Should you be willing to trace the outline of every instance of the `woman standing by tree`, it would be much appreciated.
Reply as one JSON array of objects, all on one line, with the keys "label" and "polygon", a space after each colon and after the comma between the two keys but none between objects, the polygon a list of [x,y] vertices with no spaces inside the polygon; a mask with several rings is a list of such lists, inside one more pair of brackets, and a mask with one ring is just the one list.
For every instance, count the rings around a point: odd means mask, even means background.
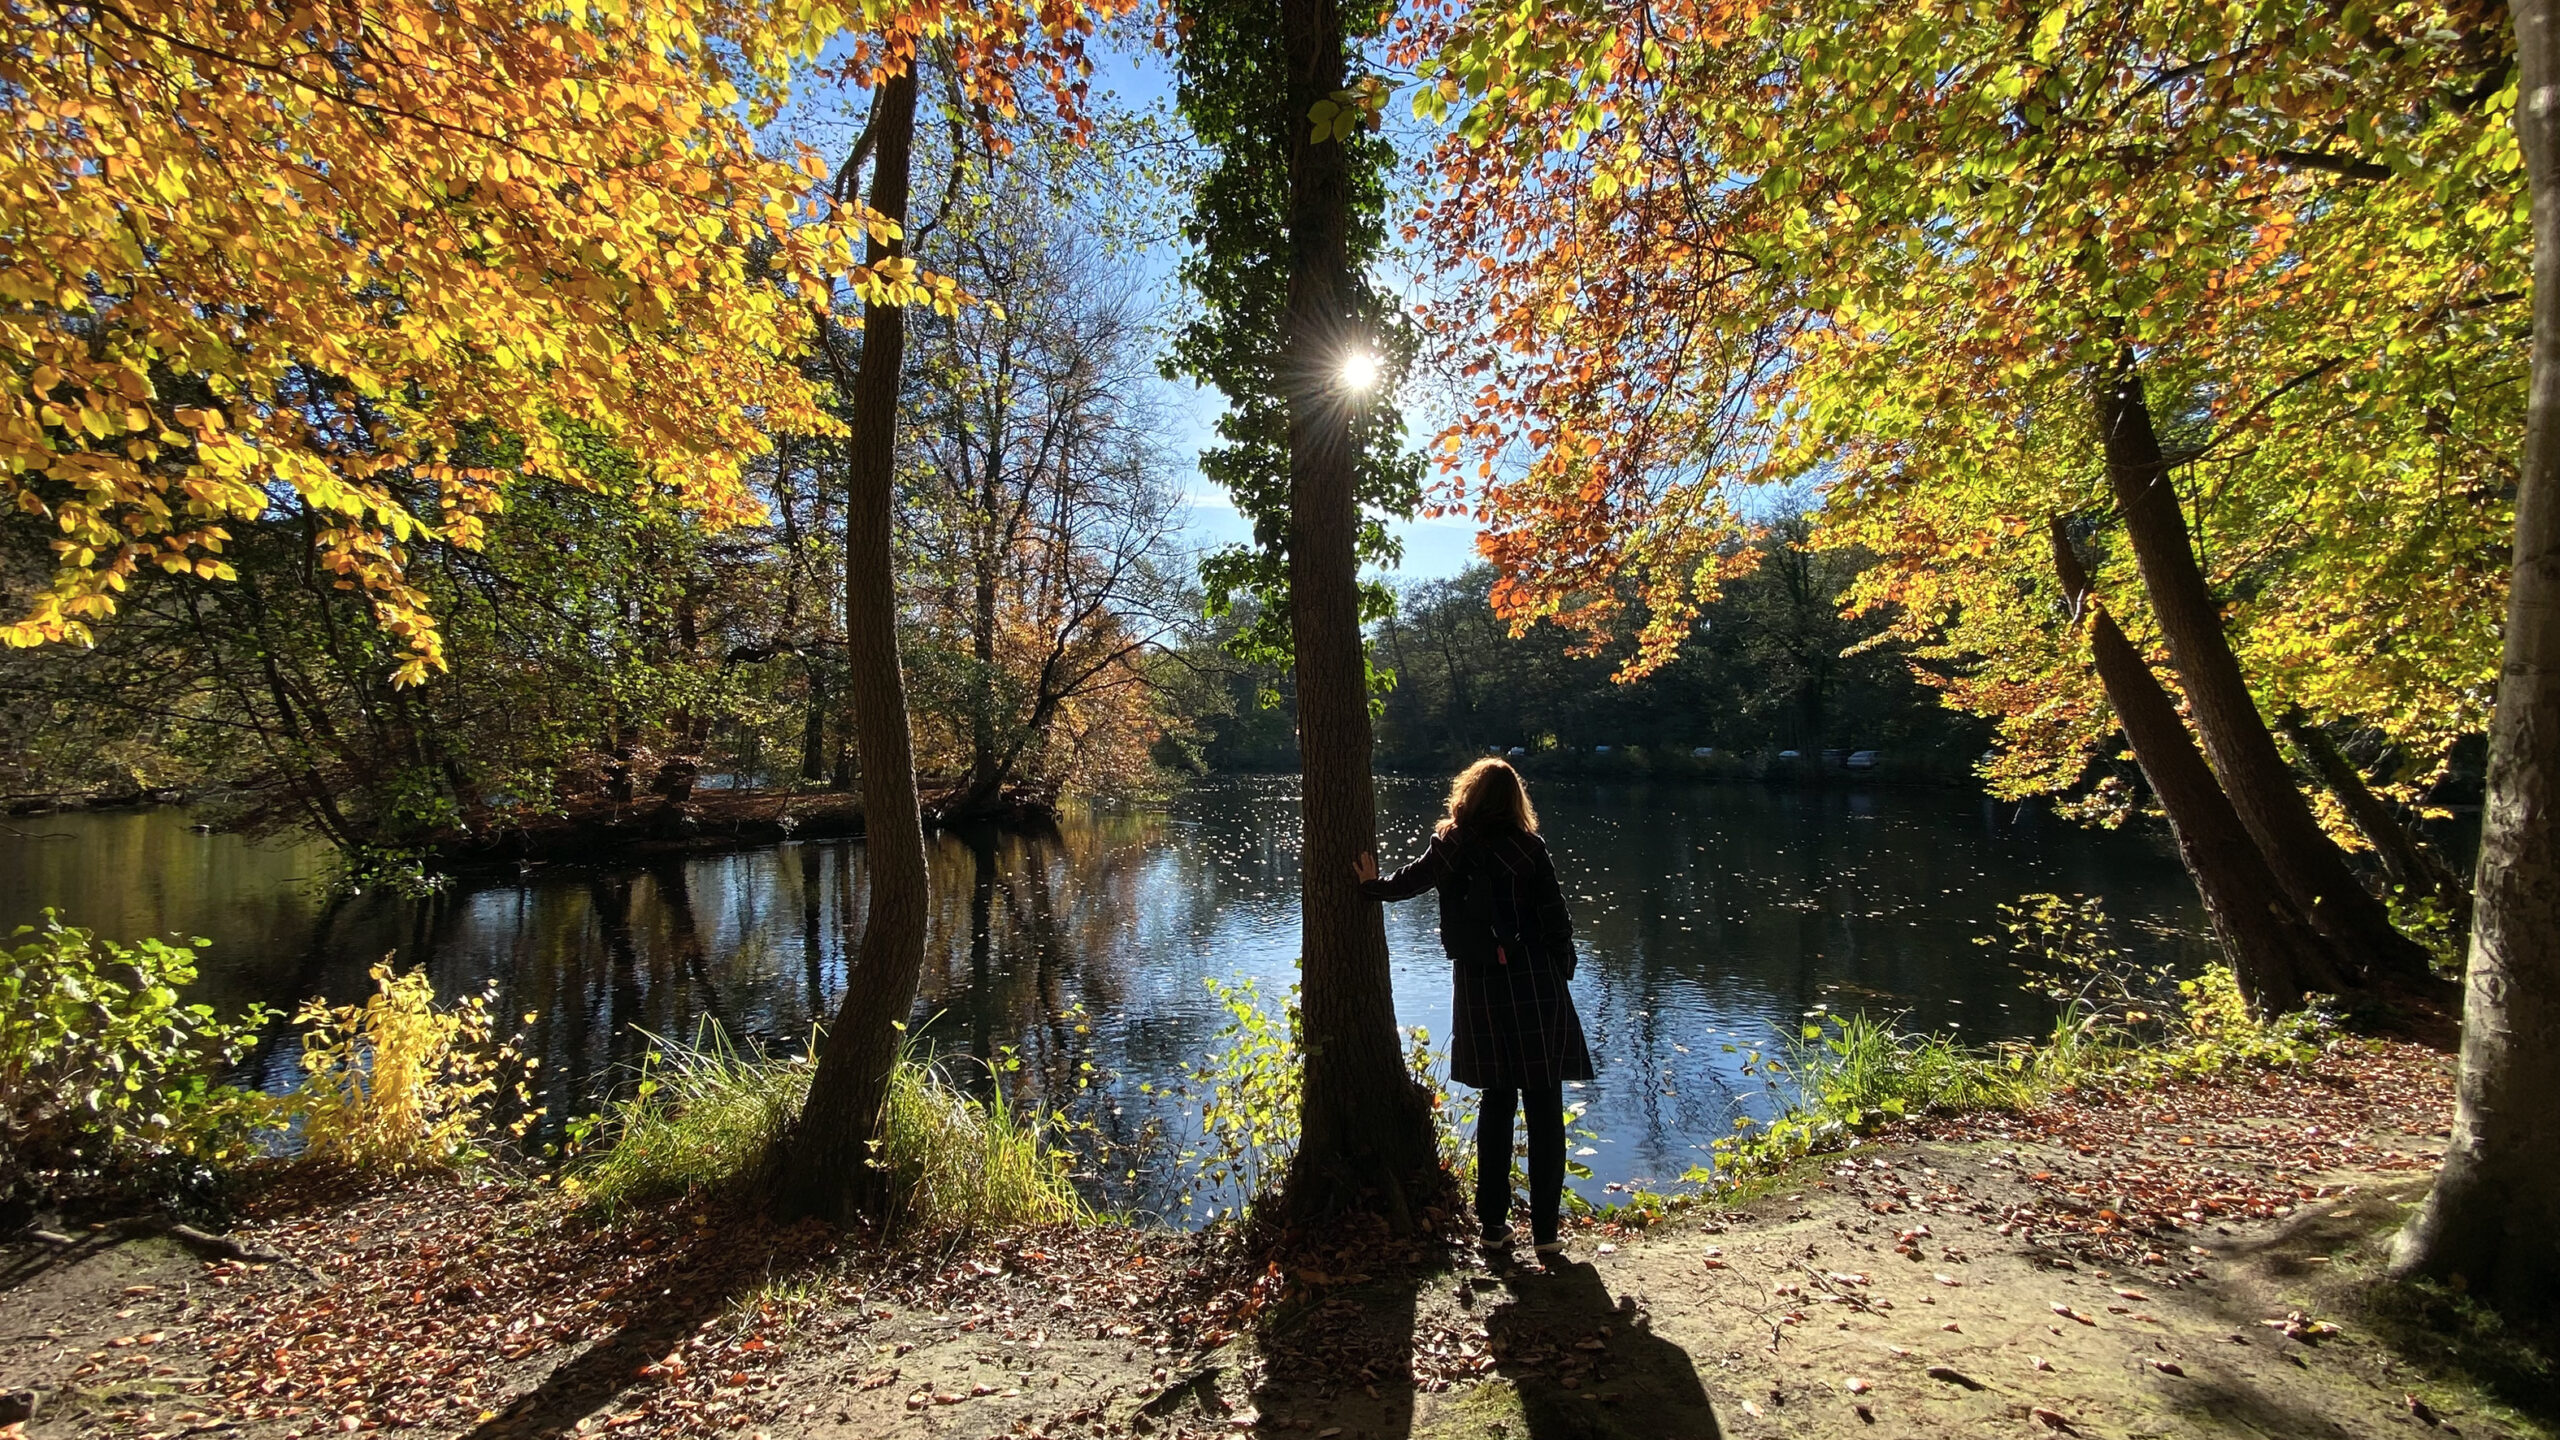
[{"label": "woman standing by tree", "polygon": [[1455,968],[1451,1078],[1482,1090],[1475,1203],[1487,1248],[1509,1248],[1513,1111],[1525,1102],[1533,1239],[1540,1256],[1560,1256],[1559,1222],[1566,1153],[1561,1085],[1594,1078],[1590,1058],[1568,985],[1576,965],[1570,921],[1553,864],[1517,771],[1498,758],[1473,764],[1453,781],[1444,816],[1421,857],[1382,880],[1373,854],[1363,853],[1356,862],[1363,895],[1393,902],[1438,889],[1443,944]]}]

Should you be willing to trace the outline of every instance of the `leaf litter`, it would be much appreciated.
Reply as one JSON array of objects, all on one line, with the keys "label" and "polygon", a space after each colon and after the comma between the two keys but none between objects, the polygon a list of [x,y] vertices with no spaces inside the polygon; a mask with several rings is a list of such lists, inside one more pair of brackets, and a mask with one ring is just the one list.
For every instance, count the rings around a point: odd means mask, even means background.
[{"label": "leaf litter", "polygon": [[[710,1203],[684,1202],[603,1219],[576,1213],[543,1185],[507,1177],[373,1186],[304,1176],[254,1197],[241,1223],[278,1262],[217,1261],[185,1285],[116,1287],[135,1319],[82,1362],[79,1384],[154,1374],[170,1393],[99,1416],[124,1435],[171,1437],[232,1427],[271,1437],[388,1429],[692,1436],[801,1434],[814,1413],[870,1393],[920,1425],[933,1416],[1017,1435],[1130,1434],[1134,1408],[1180,1398],[1219,1362],[1258,1399],[1279,1380],[1313,1376],[1322,1395],[1443,1394],[1498,1377],[1595,1398],[1619,1363],[1613,1335],[1645,1332],[1646,1306],[1630,1292],[1605,1327],[1503,1334],[1468,1291],[1490,1283],[1446,1234],[1402,1241],[1348,1227],[1282,1261],[1248,1257],[1235,1242],[1110,1225],[892,1252]],[[2027,1114],[1922,1119],[1839,1161],[1821,1184],[1861,1218],[1886,1203],[1897,1217],[1863,1257],[1789,1260],[1761,1333],[1809,1332],[1824,1304],[1868,1327],[1912,1319],[1944,1345],[1975,1345],[1939,1305],[1972,1315],[2004,1293],[1973,1261],[1996,1249],[2048,1267],[2144,1266],[2144,1286],[2100,1282],[2115,1300],[2165,1304],[2203,1271],[2197,1232],[2269,1220],[2341,1192],[2340,1174],[2425,1173],[2447,1104],[2444,1062],[2410,1047],[2349,1045],[2302,1073],[2237,1072],[2123,1093],[2069,1093]],[[949,1380],[909,1369],[938,1338],[1000,1345],[1017,1358],[1078,1338],[1129,1358],[1113,1378],[1117,1400],[1029,1410],[1033,1370]],[[1723,1242],[1678,1260],[1682,1286],[1749,1283],[1756,1256],[1732,1243],[1773,1222],[1734,1212],[1703,1221]],[[1602,1266],[1644,1284],[1647,1220],[1624,1213],[1581,1227]],[[1256,1416],[1199,1406],[1163,1414],[1156,1435],[1236,1433]],[[1882,1348],[1957,1396],[1987,1384],[1945,1360],[1898,1345]],[[1383,1317],[1373,1293],[1415,1274],[1456,1295]],[[1940,1174],[1925,1162],[1939,1141],[1999,1154],[1989,1172]],[[2279,1307],[2266,1326],[2308,1346],[2340,1327]],[[2028,1396],[2028,1419],[2062,1433],[2102,1420]],[[2002,1378],[2040,1384],[2055,1366],[2037,1355]],[[2175,1359],[2146,1358],[2137,1367],[2178,1384],[2188,1372]],[[1758,1401],[1718,1400],[1752,1416]]]}]

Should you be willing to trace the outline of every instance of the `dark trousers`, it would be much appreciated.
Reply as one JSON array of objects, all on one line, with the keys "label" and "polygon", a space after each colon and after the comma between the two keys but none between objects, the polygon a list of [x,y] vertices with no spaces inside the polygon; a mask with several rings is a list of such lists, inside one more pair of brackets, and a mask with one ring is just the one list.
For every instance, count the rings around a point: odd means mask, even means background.
[{"label": "dark trousers", "polygon": [[1558,1233],[1566,1153],[1561,1082],[1549,1081],[1520,1087],[1495,1086],[1482,1089],[1478,1130],[1476,1208],[1480,1223],[1490,1233],[1508,1227],[1513,1195],[1511,1183],[1514,1115],[1525,1093],[1533,1242],[1542,1244],[1554,1240]]}]

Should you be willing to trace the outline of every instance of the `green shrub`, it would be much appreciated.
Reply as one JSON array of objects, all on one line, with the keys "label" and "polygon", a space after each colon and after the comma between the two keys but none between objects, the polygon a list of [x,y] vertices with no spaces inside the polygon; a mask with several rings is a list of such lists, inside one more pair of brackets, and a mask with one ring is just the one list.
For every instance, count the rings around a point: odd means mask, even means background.
[{"label": "green shrub", "polygon": [[[1217,1047],[1187,1071],[1183,1082],[1163,1090],[1184,1104],[1187,1118],[1196,1104],[1197,1142],[1176,1153],[1184,1208],[1212,1219],[1235,1215],[1285,1173],[1299,1142],[1301,1060],[1297,1040],[1297,988],[1292,985],[1286,1007],[1276,1016],[1265,1009],[1255,980],[1231,986],[1211,978],[1206,987],[1229,1015],[1216,1036]],[[1142,1093],[1160,1093],[1154,1085],[1141,1085]]]},{"label": "green shrub", "polygon": [[209,1005],[180,1003],[180,991],[197,976],[196,951],[210,942],[198,938],[180,947],[147,938],[128,947],[61,923],[51,910],[41,926],[20,926],[10,938],[21,943],[0,953],[0,1151],[0,1183],[22,1172],[129,1172],[171,1158],[218,1166],[249,1153],[255,1130],[273,1120],[273,1107],[262,1095],[221,1083],[217,1078],[244,1054],[272,1013],[256,1006],[234,1023],[219,1020]]},{"label": "green shrub", "polygon": [[[1141,1092],[1175,1099],[1196,1129],[1189,1143],[1172,1156],[1183,1189],[1179,1200],[1187,1211],[1211,1220],[1236,1218],[1285,1173],[1299,1145],[1302,1057],[1298,1042],[1298,986],[1291,985],[1285,1006],[1276,1014],[1266,1009],[1256,980],[1231,985],[1211,978],[1203,983],[1229,1016],[1215,1036],[1216,1047],[1172,1086],[1140,1085]],[[1472,1091],[1454,1097],[1443,1075],[1443,1052],[1432,1045],[1427,1031],[1417,1027],[1408,1034],[1406,1058],[1409,1073],[1429,1098],[1442,1165],[1464,1180],[1474,1151],[1469,1140],[1476,1104]]]},{"label": "green shrub", "polygon": [[[1433,1045],[1427,1028],[1416,1025],[1408,1032],[1407,1068],[1425,1092],[1430,1103],[1441,1165],[1464,1184],[1472,1184],[1476,1150],[1471,1138],[1480,1110],[1479,1092],[1468,1086],[1454,1092],[1446,1076],[1447,1047]],[[1580,1108],[1569,1111],[1569,1120],[1579,1120]]]},{"label": "green shrub", "polygon": [[2195,979],[2179,982],[2182,1017],[2180,1041],[2160,1058],[2167,1067],[2185,1073],[2215,1073],[2234,1065],[2297,1067],[2311,1064],[2334,1036],[2335,1020],[2327,1011],[2316,1007],[2263,1019],[2242,995],[2232,970],[2214,964]]},{"label": "green shrub", "polygon": [[[2012,964],[2078,1023],[2094,1022],[2098,1028],[2122,1028],[2158,1022],[2171,983],[2169,966],[2139,964],[2110,940],[2114,927],[2097,898],[2031,893],[1997,906],[2002,929],[2008,933]],[[1976,943],[1993,944],[1988,936]]]}]

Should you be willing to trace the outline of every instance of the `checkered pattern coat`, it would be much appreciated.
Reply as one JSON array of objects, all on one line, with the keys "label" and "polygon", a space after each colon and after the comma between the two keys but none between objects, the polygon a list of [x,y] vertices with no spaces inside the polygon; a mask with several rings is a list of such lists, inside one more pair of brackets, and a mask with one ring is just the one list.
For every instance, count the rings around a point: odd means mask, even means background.
[{"label": "checkered pattern coat", "polygon": [[1372,899],[1395,901],[1438,890],[1443,945],[1452,960],[1455,978],[1451,1078],[1476,1088],[1590,1080],[1594,1071],[1568,984],[1576,965],[1570,922],[1551,857],[1540,837],[1504,827],[1491,831],[1435,835],[1421,858],[1361,888]]}]

